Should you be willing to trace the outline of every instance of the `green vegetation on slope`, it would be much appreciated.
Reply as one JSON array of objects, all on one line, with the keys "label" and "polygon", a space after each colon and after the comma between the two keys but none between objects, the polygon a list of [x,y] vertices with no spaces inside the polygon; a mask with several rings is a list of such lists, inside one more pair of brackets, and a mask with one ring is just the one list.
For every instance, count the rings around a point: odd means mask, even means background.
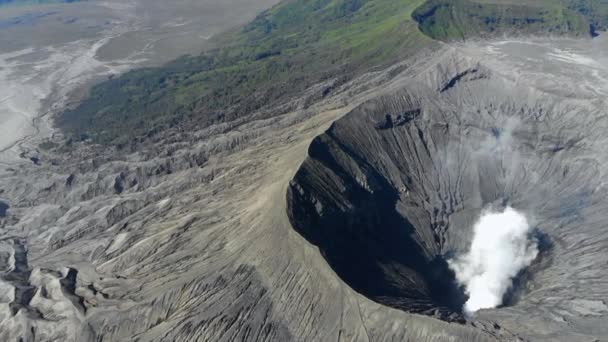
[{"label": "green vegetation on slope", "polygon": [[565,2],[569,8],[580,13],[586,17],[590,22],[592,26],[593,30],[608,30],[608,0],[569,0]]},{"label": "green vegetation on slope", "polygon": [[534,7],[551,7],[560,6],[576,12],[586,17],[594,29],[604,31],[608,29],[608,0],[472,0],[479,3],[484,3],[520,5],[525,4],[523,5]]},{"label": "green vegetation on slope", "polygon": [[[217,122],[228,121],[249,115],[268,106],[283,103],[319,81],[337,79],[342,82],[370,68],[385,65],[412,53],[432,42],[417,30],[417,25],[411,18],[412,11],[422,4],[423,0],[295,0],[284,2],[263,13],[241,30],[222,37],[221,47],[199,56],[181,58],[160,68],[151,68],[132,71],[94,87],[87,98],[76,108],[61,114],[55,123],[71,136],[82,139],[89,138],[96,143],[120,145],[131,144],[168,127],[178,125],[182,127],[204,126]],[[327,95],[332,89],[326,89],[320,96]]]},{"label": "green vegetation on slope", "polygon": [[590,25],[588,20],[580,13],[563,5],[561,1],[551,0],[499,1],[495,0],[430,0],[414,11],[413,16],[418,23],[420,30],[432,38],[442,40],[463,40],[471,37],[492,36],[515,33],[520,34],[538,34],[583,36],[590,34]]},{"label": "green vegetation on slope", "polygon": [[[287,0],[261,14],[241,30],[224,35],[217,39],[218,48],[198,56],[183,57],[162,67],[135,70],[96,86],[80,105],[59,115],[55,124],[70,136],[77,139],[90,139],[96,143],[121,146],[133,144],[170,127],[177,126],[188,129],[242,118],[280,104],[293,104],[289,101],[314,84],[327,80],[337,80],[338,84],[375,67],[384,66],[413,53],[432,42],[421,31],[434,39],[449,40],[514,33],[524,34],[589,35],[591,25],[602,29],[608,15],[608,0],[428,0]],[[320,91],[319,97],[331,94],[332,86]]]}]

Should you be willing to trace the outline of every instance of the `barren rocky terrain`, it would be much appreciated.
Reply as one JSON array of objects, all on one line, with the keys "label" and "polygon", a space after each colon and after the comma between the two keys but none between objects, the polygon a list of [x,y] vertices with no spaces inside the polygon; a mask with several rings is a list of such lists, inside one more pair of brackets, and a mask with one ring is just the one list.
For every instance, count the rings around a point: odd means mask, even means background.
[{"label": "barren rocky terrain", "polygon": [[[31,149],[26,160],[5,167],[0,187],[0,341],[256,341],[604,341],[608,335],[608,235],[605,143],[607,138],[605,36],[592,39],[525,38],[433,44],[391,66],[369,70],[325,93],[332,78],[308,88],[290,103],[252,116],[189,131],[176,125],[154,136],[134,152],[81,142],[66,151]],[[525,213],[534,225],[541,253],[532,266],[520,275],[504,306],[466,317],[459,311],[464,298],[445,261],[468,248],[474,223],[484,208],[508,206]]]},{"label": "barren rocky terrain", "polygon": [[[27,340],[290,340],[545,340],[594,340],[606,335],[606,244],[603,162],[604,101],[572,89],[567,94],[555,91],[553,84],[535,84],[526,73],[504,64],[517,58],[499,58],[520,51],[502,43],[486,51],[473,45],[445,46],[401,66],[363,76],[342,87],[333,97],[307,109],[245,124],[222,124],[194,133],[168,132],[148,150],[118,158],[83,147],[68,155],[40,154],[40,166],[20,165],[2,180],[2,197],[8,208],[2,220],[3,277],[2,332],[4,341],[27,335]],[[527,213],[547,239],[543,254],[521,286],[519,297],[506,307],[479,312],[475,319],[466,321],[432,290],[444,279],[431,268],[447,253],[465,249],[471,224],[482,208],[490,203],[509,204]],[[571,63],[539,54],[541,63]],[[550,45],[568,50],[568,41],[553,41]],[[512,70],[507,76],[497,66]],[[575,86],[585,80],[570,79]]]}]

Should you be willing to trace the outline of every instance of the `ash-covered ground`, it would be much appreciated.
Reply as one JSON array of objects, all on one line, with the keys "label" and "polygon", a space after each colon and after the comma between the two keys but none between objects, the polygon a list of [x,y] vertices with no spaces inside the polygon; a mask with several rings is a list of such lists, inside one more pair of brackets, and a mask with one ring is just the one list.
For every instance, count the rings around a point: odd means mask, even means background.
[{"label": "ash-covered ground", "polygon": [[[600,340],[608,335],[608,253],[606,166],[606,109],[602,35],[596,40],[581,41],[548,39],[444,45],[384,70],[367,73],[344,85],[310,107],[267,119],[217,124],[196,132],[168,130],[142,150],[125,156],[86,145],[64,155],[37,150],[36,161],[12,165],[0,180],[0,287],[0,339],[36,341],[136,340],[141,341],[287,341],[387,341]],[[487,207],[512,207],[524,214],[539,236],[539,256],[517,279],[515,290],[504,307],[477,311],[473,317],[462,316],[460,290],[452,285],[447,260],[468,250],[477,218]],[[301,96],[302,103],[315,96],[313,89]]]}]

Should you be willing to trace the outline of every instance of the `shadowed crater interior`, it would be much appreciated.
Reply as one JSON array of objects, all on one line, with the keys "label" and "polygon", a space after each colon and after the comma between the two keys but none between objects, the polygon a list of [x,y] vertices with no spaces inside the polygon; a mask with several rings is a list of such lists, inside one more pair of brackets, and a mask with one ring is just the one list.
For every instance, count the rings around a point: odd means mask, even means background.
[{"label": "shadowed crater interior", "polygon": [[[427,89],[416,88],[381,97],[362,104],[337,122],[310,144],[308,156],[292,181],[287,193],[288,213],[293,226],[304,237],[319,248],[326,260],[339,276],[355,290],[380,303],[407,311],[434,316],[449,321],[463,321],[462,306],[468,300],[446,260],[467,251],[472,237],[472,227],[484,207],[496,203],[512,205],[527,213],[537,214],[530,203],[550,187],[536,184],[538,192],[530,194],[530,178],[523,177],[528,165],[533,165],[539,157],[553,158],[555,153],[542,141],[540,149],[529,140],[541,138],[524,130],[532,126],[520,124],[540,110],[535,104],[523,103],[518,106],[504,103],[452,103],[453,96],[438,97]],[[522,272],[505,298],[505,305],[515,305],[536,273],[546,268],[537,261],[530,270]],[[543,237],[543,260],[549,252],[548,237]],[[564,170],[558,165],[554,165],[556,174]]]},{"label": "shadowed crater interior", "polygon": [[9,205],[1,201],[0,202],[0,218],[3,218],[7,216],[8,209],[10,208]]},{"label": "shadowed crater interior", "polygon": [[[319,247],[332,268],[355,290],[383,304],[409,311],[436,316],[449,320],[461,320],[461,308],[466,298],[455,282],[455,277],[441,252],[442,238],[440,232],[445,223],[440,220],[453,201],[427,211],[413,200],[411,192],[416,190],[416,177],[424,175],[409,173],[406,155],[415,151],[408,152],[407,147],[424,149],[424,133],[416,126],[422,112],[416,103],[392,101],[397,98],[386,97],[378,101],[366,103],[335,124],[324,134],[313,141],[309,149],[309,156],[291,184],[288,194],[290,216],[295,227],[303,236]],[[422,232],[417,221],[412,222],[407,211],[421,215],[429,214],[435,218]],[[420,145],[412,145],[410,139],[414,139]]]}]

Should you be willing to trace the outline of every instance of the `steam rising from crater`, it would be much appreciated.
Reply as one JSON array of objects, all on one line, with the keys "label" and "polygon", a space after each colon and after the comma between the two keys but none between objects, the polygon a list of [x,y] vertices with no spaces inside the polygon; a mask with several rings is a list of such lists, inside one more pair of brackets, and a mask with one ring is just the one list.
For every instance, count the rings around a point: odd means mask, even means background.
[{"label": "steam rising from crater", "polygon": [[466,293],[469,297],[463,308],[464,313],[469,315],[480,309],[496,307],[502,304],[503,298],[512,285],[513,278],[523,269],[531,264],[538,254],[538,248],[537,241],[530,236],[531,228],[525,216],[508,206],[503,212],[488,211],[483,213],[474,227],[474,236],[468,253],[448,262],[450,267],[455,273],[457,282],[464,287]]}]

